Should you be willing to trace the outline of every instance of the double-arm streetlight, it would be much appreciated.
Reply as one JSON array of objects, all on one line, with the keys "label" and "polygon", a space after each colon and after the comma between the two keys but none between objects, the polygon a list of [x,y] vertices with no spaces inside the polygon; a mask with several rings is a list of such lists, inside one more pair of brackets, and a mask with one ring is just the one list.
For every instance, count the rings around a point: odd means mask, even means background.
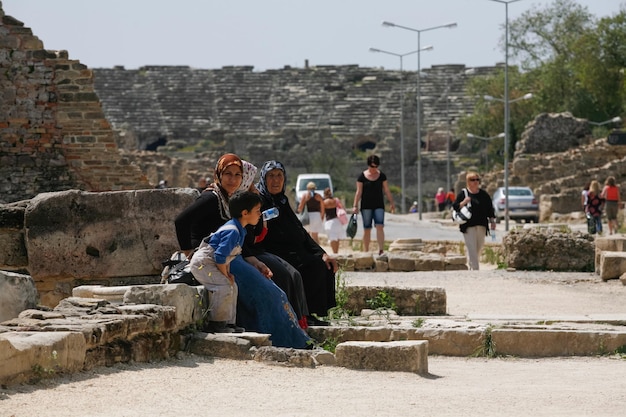
[{"label": "double-arm streetlight", "polygon": [[506,195],[505,204],[505,231],[509,231],[508,200],[508,159],[509,137],[509,103],[508,70],[508,61],[509,55],[508,51],[509,41],[509,32],[508,9],[509,3],[513,3],[521,0],[489,0],[495,2],[500,3],[505,5],[505,74],[504,97],[504,128],[505,132],[504,143],[504,149],[505,157],[504,161],[505,183],[505,191]]},{"label": "double-arm streetlight", "polygon": [[505,100],[488,95],[482,97],[487,101],[493,101],[502,102],[505,108],[504,143],[504,173],[505,203],[505,231],[509,231],[509,203],[508,199],[509,189],[509,171],[508,167],[509,155],[509,107],[511,103],[514,103],[519,101],[531,99],[533,97],[533,93],[528,93],[523,96],[510,100],[508,98],[508,89],[505,90]]},{"label": "double-arm streetlight", "polygon": [[485,137],[477,135],[471,133],[467,133],[467,137],[473,139],[477,139],[485,141],[485,161],[486,169],[489,170],[488,157],[488,142],[494,139],[500,138],[504,138],[505,137],[505,133],[501,133],[495,136],[487,137]]},{"label": "double-arm streetlight", "polygon": [[[405,150],[404,141],[404,95],[403,72],[403,57],[419,52],[417,50],[401,54],[396,53],[375,48],[370,48],[369,52],[382,53],[399,57],[400,61],[401,90],[400,107],[400,148],[401,170],[401,213],[406,213],[405,177],[405,158],[404,154]],[[428,50],[432,50],[433,46],[427,46],[421,49],[423,51]]]},{"label": "double-arm streetlight", "polygon": [[621,122],[622,118],[618,116],[613,118],[602,122],[598,122],[588,121],[588,123],[592,125],[599,126],[605,125],[611,123],[617,123]]},{"label": "double-arm streetlight", "polygon": [[421,29],[417,29],[400,25],[390,22],[385,21],[381,24],[386,27],[395,27],[418,33],[417,34],[417,91],[416,95],[417,101],[417,184],[419,220],[422,220],[422,196],[421,187],[422,183],[421,172],[421,101],[420,78],[421,64],[420,60],[421,40],[421,33],[424,32],[442,28],[453,28],[457,26],[457,23],[452,23]]}]

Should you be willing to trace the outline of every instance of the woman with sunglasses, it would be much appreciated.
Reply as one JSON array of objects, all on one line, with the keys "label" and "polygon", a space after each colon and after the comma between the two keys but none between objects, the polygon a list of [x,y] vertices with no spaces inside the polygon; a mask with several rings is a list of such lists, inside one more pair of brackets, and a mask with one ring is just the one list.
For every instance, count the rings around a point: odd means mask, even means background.
[{"label": "woman with sunglasses", "polygon": [[368,253],[371,236],[372,222],[375,224],[379,255],[382,255],[384,251],[384,219],[385,207],[383,195],[386,195],[390,205],[390,212],[394,214],[395,208],[393,198],[388,185],[386,175],[378,169],[380,162],[378,155],[370,155],[367,159],[368,168],[359,175],[356,184],[356,191],[354,201],[353,212],[358,215],[359,209],[359,203],[363,224],[363,251]]},{"label": "woman with sunglasses", "polygon": [[491,198],[487,192],[480,188],[480,177],[478,173],[470,170],[466,175],[466,187],[457,194],[455,202],[453,204],[453,209],[457,210],[468,205],[472,214],[471,218],[465,223],[460,225],[460,230],[463,234],[465,243],[469,270],[479,270],[479,257],[484,245],[485,237],[489,232],[489,225],[491,225],[491,230],[495,230],[495,214]]}]

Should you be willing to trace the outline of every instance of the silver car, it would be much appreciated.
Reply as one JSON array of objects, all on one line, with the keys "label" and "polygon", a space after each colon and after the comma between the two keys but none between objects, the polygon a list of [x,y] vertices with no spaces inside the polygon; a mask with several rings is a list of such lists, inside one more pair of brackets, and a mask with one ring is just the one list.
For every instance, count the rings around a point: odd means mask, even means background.
[{"label": "silver car", "polygon": [[[539,205],[535,196],[529,187],[513,186],[508,188],[510,198],[509,201],[509,218],[518,222],[524,219],[527,223],[530,222],[538,223],[539,219]],[[498,223],[504,218],[506,201],[505,196],[505,188],[501,187],[497,189],[492,198],[493,205],[496,216],[496,220]]]}]

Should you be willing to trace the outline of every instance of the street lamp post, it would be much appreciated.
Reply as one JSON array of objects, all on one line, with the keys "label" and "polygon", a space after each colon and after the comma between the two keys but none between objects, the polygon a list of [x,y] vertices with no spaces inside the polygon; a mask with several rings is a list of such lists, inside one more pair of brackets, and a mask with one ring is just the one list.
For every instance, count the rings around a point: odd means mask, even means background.
[{"label": "street lamp post", "polygon": [[508,76],[508,60],[509,56],[508,49],[509,44],[508,42],[509,34],[508,9],[509,3],[513,3],[521,0],[489,0],[495,2],[500,3],[505,5],[505,74],[504,97],[504,131],[505,135],[504,140],[504,183],[506,196],[505,203],[505,231],[509,231],[509,208],[508,197],[509,175],[508,171],[509,147],[509,99]]},{"label": "street lamp post", "polygon": [[592,125],[599,126],[605,125],[611,123],[617,123],[621,122],[622,118],[618,116],[613,118],[602,122],[598,122],[588,121],[588,123]]},{"label": "street lamp post", "polygon": [[467,137],[473,139],[477,139],[485,141],[485,157],[486,155],[485,161],[486,169],[489,170],[488,157],[488,142],[494,139],[499,138],[503,138],[505,137],[505,133],[501,133],[495,136],[488,137],[478,136],[480,135],[475,135],[471,133],[467,133]]},{"label": "street lamp post", "polygon": [[[399,57],[400,63],[401,87],[400,110],[400,148],[401,170],[401,213],[406,214],[405,167],[405,158],[404,154],[405,150],[404,139],[404,94],[403,71],[403,57],[406,56],[417,53],[418,51],[413,51],[402,54],[387,51],[375,48],[369,48],[370,52],[382,53]],[[433,46],[428,46],[421,49],[423,50],[432,50]]]},{"label": "street lamp post", "polygon": [[457,23],[452,23],[421,29],[417,29],[399,25],[391,22],[384,21],[381,25],[388,27],[395,27],[411,31],[417,33],[417,98],[417,157],[417,181],[418,203],[418,208],[419,220],[422,220],[422,196],[421,185],[422,187],[421,168],[421,95],[420,78],[421,64],[420,57],[421,33],[441,28],[453,28],[457,26]]},{"label": "street lamp post", "polygon": [[527,100],[533,97],[533,93],[528,93],[521,97],[510,100],[508,98],[508,86],[505,90],[505,99],[500,99],[486,94],[483,98],[488,101],[494,101],[503,102],[505,110],[504,155],[504,173],[505,203],[505,231],[509,231],[509,204],[508,200],[509,184],[509,178],[508,161],[509,157],[508,153],[509,143],[509,108],[510,104],[523,100]]}]

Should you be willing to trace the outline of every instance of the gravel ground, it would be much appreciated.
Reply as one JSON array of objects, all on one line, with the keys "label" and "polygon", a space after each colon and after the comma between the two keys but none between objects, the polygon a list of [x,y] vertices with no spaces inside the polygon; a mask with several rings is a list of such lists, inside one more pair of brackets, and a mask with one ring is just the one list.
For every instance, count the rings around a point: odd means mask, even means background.
[{"label": "gravel ground", "polygon": [[528,359],[473,359],[442,357],[429,357],[430,376],[422,377],[412,373],[359,371],[336,367],[319,367],[315,369],[292,368],[250,361],[239,361],[188,356],[180,360],[154,364],[122,365],[74,375],[37,386],[20,387],[16,390],[0,391],[0,415],[22,417],[31,416],[127,416],[255,416],[259,417],[300,416],[508,416],[623,416],[626,402],[626,361],[615,357]]},{"label": "gravel ground", "polygon": [[[488,359],[429,356],[429,376],[397,372],[360,371],[328,366],[311,369],[291,368],[273,364],[182,355],[180,359],[152,364],[125,364],[67,376],[33,386],[22,386],[0,391],[0,415],[20,417],[35,416],[239,416],[393,416],[416,415],[441,416],[623,416],[626,403],[626,360],[618,356],[531,359],[505,358]],[[449,314],[472,317],[505,316],[622,315],[626,317],[626,287],[616,280],[602,283],[594,274],[582,273],[509,272],[495,269],[468,272],[346,273],[348,284],[420,286],[440,286],[446,288]]]}]

